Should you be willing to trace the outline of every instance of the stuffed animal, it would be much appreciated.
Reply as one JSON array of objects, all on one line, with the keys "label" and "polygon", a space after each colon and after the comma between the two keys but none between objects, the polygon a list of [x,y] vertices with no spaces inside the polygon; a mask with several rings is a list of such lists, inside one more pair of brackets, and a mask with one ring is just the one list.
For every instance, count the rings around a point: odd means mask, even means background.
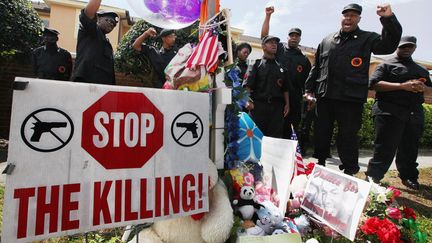
[{"label": "stuffed animal", "polygon": [[271,214],[266,208],[262,207],[257,211],[258,219],[256,225],[263,229],[266,234],[271,234],[272,232],[272,225]]},{"label": "stuffed animal", "polygon": [[240,190],[240,199],[238,200],[234,200],[232,205],[236,206],[239,213],[243,220],[249,220],[253,219],[254,216],[257,209],[259,209],[261,205],[255,202],[254,200],[255,192],[253,187],[251,186],[242,186]]},{"label": "stuffed animal", "polygon": [[[152,243],[197,243],[204,242],[213,243],[224,242],[228,239],[233,223],[233,213],[227,191],[226,187],[218,178],[217,170],[213,162],[209,161],[209,212],[204,215],[200,220],[195,220],[190,216],[178,218],[156,221],[151,227],[144,229],[138,234],[139,242]],[[129,242],[131,243],[136,242],[136,236]]]}]

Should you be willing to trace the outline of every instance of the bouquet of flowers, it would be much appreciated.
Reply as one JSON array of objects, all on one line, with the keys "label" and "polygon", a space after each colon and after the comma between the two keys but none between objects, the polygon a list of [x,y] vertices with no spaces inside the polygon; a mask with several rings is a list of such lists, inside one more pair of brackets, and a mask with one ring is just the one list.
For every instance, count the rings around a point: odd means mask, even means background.
[{"label": "bouquet of flowers", "polygon": [[416,222],[416,216],[412,208],[399,206],[395,200],[401,193],[399,190],[391,186],[386,188],[373,183],[369,197],[369,201],[359,226],[358,239],[360,240],[372,242],[387,242],[391,243],[404,242],[409,242],[426,243],[426,234],[420,231]]}]

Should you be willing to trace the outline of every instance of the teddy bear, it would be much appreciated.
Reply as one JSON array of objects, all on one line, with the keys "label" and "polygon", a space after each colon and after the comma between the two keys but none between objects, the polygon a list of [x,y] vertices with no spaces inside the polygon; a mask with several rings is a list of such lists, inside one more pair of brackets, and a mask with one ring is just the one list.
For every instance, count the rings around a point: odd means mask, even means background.
[{"label": "teddy bear", "polygon": [[233,205],[237,208],[237,210],[240,214],[241,218],[244,220],[249,220],[256,219],[256,210],[257,210],[262,206],[254,201],[255,193],[254,188],[251,186],[242,186],[240,190],[240,198],[238,201],[237,199],[233,201]]},{"label": "teddy bear", "polygon": [[[195,220],[190,216],[163,220],[154,222],[151,226],[140,231],[138,235],[139,242],[154,243],[198,243],[202,242],[217,243],[226,241],[230,235],[230,231],[234,222],[233,217],[233,213],[228,195],[227,190],[223,182],[219,180],[216,167],[213,162],[209,161],[209,212],[205,213],[203,217],[199,220]],[[137,242],[136,236],[129,243]]]}]

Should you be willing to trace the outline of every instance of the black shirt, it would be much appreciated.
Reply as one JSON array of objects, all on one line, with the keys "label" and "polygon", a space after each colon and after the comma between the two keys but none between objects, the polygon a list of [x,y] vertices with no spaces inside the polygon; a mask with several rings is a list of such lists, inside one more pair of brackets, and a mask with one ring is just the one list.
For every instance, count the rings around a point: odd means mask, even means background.
[{"label": "black shirt", "polygon": [[380,20],[383,27],[381,35],[375,32],[365,31],[358,28],[354,31],[350,33],[344,33],[340,31],[331,34],[324,38],[318,47],[315,56],[315,63],[305,84],[305,90],[309,93],[314,93],[318,99],[323,98],[360,103],[364,103],[367,99],[369,78],[368,76],[371,53],[378,54],[390,54],[397,48],[402,32],[402,28],[395,15],[387,17],[381,17]]},{"label": "black shirt", "polygon": [[262,101],[275,100],[284,101],[284,97],[283,93],[288,92],[289,88],[289,84],[287,78],[287,73],[277,61],[273,59],[266,59],[257,59],[254,65],[252,65],[248,72],[244,85],[251,89],[251,97],[254,102],[255,100]]},{"label": "black shirt", "polygon": [[174,47],[170,49],[166,49],[162,47],[159,51],[153,46],[152,46],[144,44],[142,46],[141,53],[143,53],[149,60],[157,75],[157,82],[158,88],[162,87],[166,80],[164,71],[166,67],[178,52],[178,48]]},{"label": "black shirt", "polygon": [[288,71],[288,80],[291,84],[290,97],[290,104],[291,108],[297,109],[301,108],[303,94],[304,92],[304,85],[307,78],[309,74],[311,68],[311,64],[309,60],[302,52],[299,48],[288,48],[279,42],[276,55],[276,60],[280,61],[281,65]]},{"label": "black shirt", "polygon": [[70,53],[66,50],[58,47],[48,48],[46,46],[42,46],[35,49],[32,54],[32,61],[33,69],[35,74],[38,78],[60,80],[69,80],[71,75],[72,67],[72,58]]},{"label": "black shirt", "polygon": [[97,18],[95,17],[92,19],[88,18],[83,8],[79,17],[80,21],[80,25],[78,33],[77,50],[77,54],[75,63],[75,67],[72,78],[73,81],[82,82],[102,84],[108,84],[115,85],[115,80],[113,50],[111,45],[108,39],[101,29],[97,25]]},{"label": "black shirt", "polygon": [[[424,93],[417,93],[401,90],[396,91],[376,92],[376,101],[372,110],[374,115],[386,114],[390,114],[395,116],[402,120],[406,120],[411,115],[423,114],[422,104],[424,101]],[[432,86],[431,79],[427,70],[413,61],[411,57],[406,59],[395,57],[379,65],[373,74],[368,85],[371,87],[380,81],[384,81],[394,83],[403,83],[412,79],[417,79],[424,80],[425,84],[430,87]]]}]

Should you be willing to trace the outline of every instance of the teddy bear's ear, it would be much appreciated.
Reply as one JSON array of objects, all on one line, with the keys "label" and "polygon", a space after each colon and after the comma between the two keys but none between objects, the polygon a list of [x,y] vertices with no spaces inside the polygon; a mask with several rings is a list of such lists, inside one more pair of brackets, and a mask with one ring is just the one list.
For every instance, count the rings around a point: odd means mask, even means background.
[{"label": "teddy bear's ear", "polygon": [[208,170],[209,178],[209,187],[210,189],[214,187],[216,184],[218,180],[218,174],[216,166],[209,158],[208,162],[209,172]]}]

